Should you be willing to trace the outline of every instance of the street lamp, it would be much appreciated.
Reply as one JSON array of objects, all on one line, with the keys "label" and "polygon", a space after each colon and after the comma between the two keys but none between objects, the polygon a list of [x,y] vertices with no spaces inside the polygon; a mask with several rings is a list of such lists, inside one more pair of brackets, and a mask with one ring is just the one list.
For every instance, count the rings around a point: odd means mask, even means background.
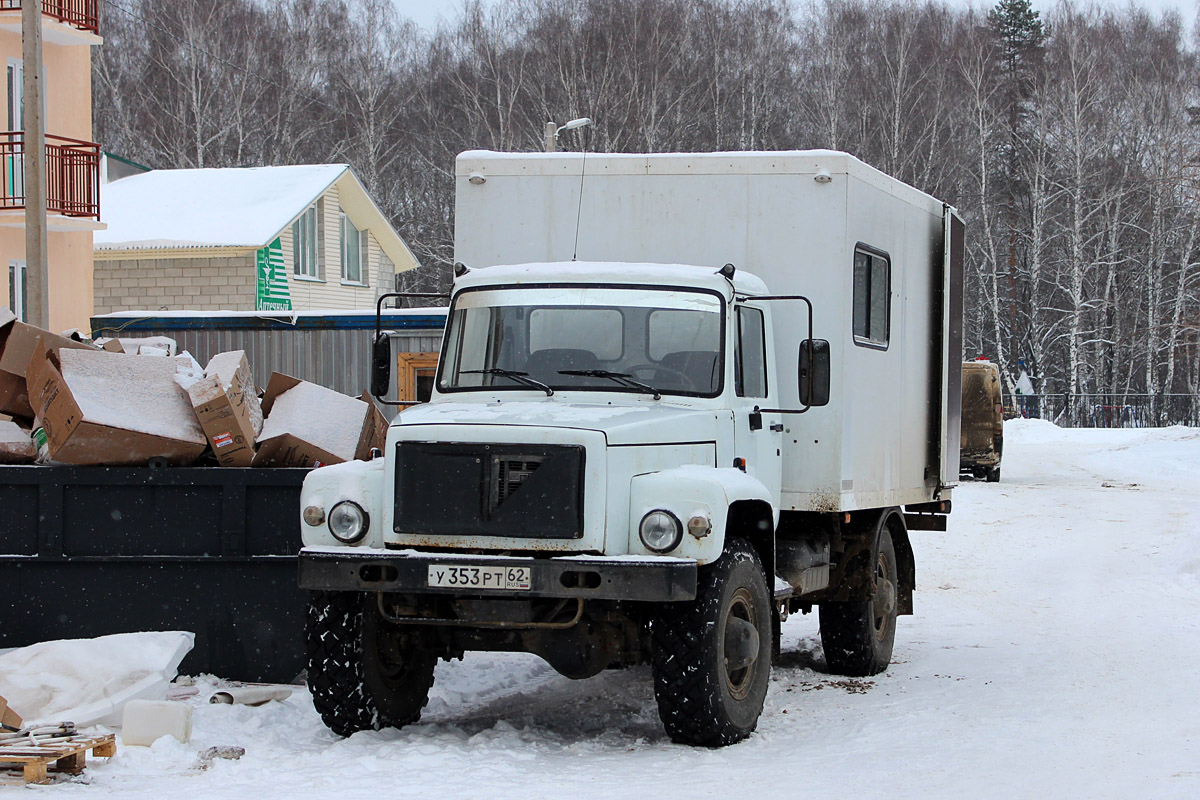
[{"label": "street lamp", "polygon": [[567,131],[592,125],[593,123],[590,118],[578,118],[568,122],[562,126],[558,126],[553,122],[547,122],[545,129],[545,152],[556,152],[559,135],[562,131]]}]

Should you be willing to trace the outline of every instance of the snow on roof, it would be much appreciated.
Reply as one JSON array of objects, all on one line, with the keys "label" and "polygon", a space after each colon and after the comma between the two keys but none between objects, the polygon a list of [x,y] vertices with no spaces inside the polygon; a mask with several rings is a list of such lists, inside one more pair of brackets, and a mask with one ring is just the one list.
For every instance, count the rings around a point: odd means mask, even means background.
[{"label": "snow on roof", "polygon": [[156,170],[101,185],[102,221],[108,224],[107,230],[95,232],[93,239],[96,250],[198,247],[263,247],[349,168],[343,164],[241,168]]}]

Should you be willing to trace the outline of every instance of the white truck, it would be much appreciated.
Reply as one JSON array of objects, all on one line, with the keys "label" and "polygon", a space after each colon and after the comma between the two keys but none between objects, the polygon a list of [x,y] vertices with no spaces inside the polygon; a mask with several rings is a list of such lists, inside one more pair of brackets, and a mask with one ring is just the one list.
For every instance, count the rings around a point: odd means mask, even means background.
[{"label": "white truck", "polygon": [[[300,584],[312,592],[308,620],[309,680],[316,708],[337,734],[412,723],[426,703],[436,661],[474,650],[534,652],[572,679],[648,661],[662,723],[675,742],[718,747],[747,737],[760,716],[783,621],[790,612],[819,610],[822,645],[830,672],[863,676],[883,671],[891,659],[897,614],[912,614],[915,567],[908,529],[943,530],[958,472],[963,226],[954,209],[842,152],[796,152],[630,155],[463,153],[456,163],[456,276],[432,400],[402,412],[390,428],[382,458],[314,470],[303,485]],[[375,392],[388,384],[387,333],[377,338]]]}]

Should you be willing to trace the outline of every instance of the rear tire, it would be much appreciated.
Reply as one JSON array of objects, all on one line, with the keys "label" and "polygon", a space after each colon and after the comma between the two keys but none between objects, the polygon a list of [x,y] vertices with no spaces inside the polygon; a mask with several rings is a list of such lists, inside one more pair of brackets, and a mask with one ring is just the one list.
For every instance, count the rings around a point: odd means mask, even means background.
[{"label": "rear tire", "polygon": [[745,739],[756,728],[769,683],[775,611],[760,559],[752,547],[743,539],[732,539],[719,561],[700,570],[695,601],[668,603],[652,623],[654,683],[659,714],[668,735],[677,743],[714,747],[725,746]]},{"label": "rear tire", "polygon": [[987,469],[986,476],[986,482],[1000,482],[1000,466]]},{"label": "rear tire", "polygon": [[359,731],[401,726],[418,720],[432,684],[436,659],[412,634],[388,624],[381,618],[371,595],[348,592],[315,592],[311,593],[306,623],[306,641],[308,660],[308,682],[315,707],[327,727],[340,736],[349,736]]},{"label": "rear tire", "polygon": [[884,672],[890,663],[894,643],[899,585],[896,554],[890,531],[885,527],[880,533],[874,560],[875,566],[872,576],[873,594],[865,600],[822,603],[819,607],[820,633],[828,670],[833,673],[857,677],[864,677]]}]

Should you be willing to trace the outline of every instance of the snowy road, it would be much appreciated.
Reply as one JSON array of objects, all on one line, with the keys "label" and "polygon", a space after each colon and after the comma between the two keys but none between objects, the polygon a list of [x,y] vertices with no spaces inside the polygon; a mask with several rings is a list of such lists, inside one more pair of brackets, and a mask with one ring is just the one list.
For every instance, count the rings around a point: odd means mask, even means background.
[{"label": "snowy road", "polygon": [[[784,627],[784,646],[757,734],[744,743],[718,752],[675,746],[664,738],[657,718],[648,668],[611,672],[579,683],[562,679],[532,656],[468,654],[465,662],[441,665],[430,705],[418,726],[338,740],[321,725],[306,694],[260,708],[202,704],[213,687],[203,684],[190,745],[164,738],[152,748],[122,748],[111,762],[93,761],[82,778],[38,791],[74,796],[257,798],[270,797],[572,798],[648,798],[960,797],[1183,798],[1200,793],[1200,430],[1062,431],[1040,422],[1009,423],[1002,483],[969,483],[957,490],[948,533],[913,532],[918,568],[917,615],[900,619],[893,666],[870,681],[824,675],[815,616],[794,616]],[[247,755],[202,772],[189,769],[198,751],[213,745],[241,745]]]}]

